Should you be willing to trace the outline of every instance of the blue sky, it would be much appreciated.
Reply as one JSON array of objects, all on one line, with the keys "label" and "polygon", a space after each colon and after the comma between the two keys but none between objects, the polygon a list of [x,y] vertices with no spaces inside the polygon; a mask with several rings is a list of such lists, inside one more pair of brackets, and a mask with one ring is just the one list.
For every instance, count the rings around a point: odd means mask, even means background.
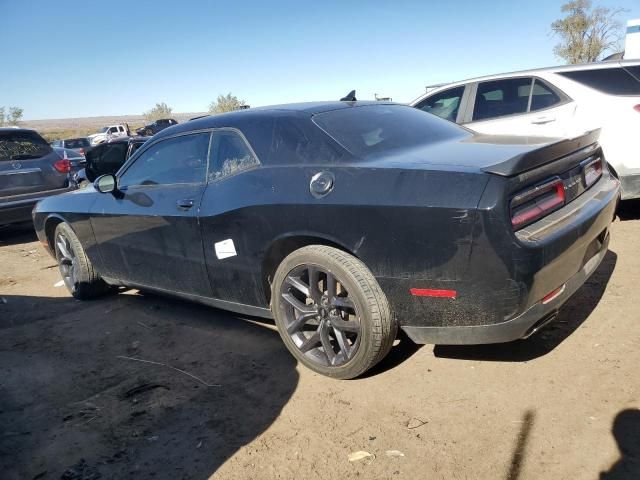
[{"label": "blue sky", "polygon": [[[0,105],[23,107],[25,119],[58,118],[141,113],[163,100],[177,112],[204,111],[219,93],[231,92],[253,106],[299,101],[337,99],[355,87],[361,99],[373,98],[375,92],[405,103],[422,93],[425,85],[493,73],[559,64],[552,52],[555,40],[550,33],[550,23],[560,16],[561,0],[516,1],[512,0],[430,2],[426,1],[275,1],[214,1],[112,0],[97,2],[66,0],[0,0],[0,17],[2,21],[3,67],[0,76]],[[629,9],[620,19],[640,18],[640,0],[600,0],[599,5]]]}]

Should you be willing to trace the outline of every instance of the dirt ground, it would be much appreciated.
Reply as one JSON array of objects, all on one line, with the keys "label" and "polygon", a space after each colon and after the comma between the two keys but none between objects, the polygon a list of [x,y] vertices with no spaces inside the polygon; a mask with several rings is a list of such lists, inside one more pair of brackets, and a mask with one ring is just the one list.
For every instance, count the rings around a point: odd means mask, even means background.
[{"label": "dirt ground", "polygon": [[[416,346],[403,339],[385,361],[366,377],[352,381],[329,380],[305,369],[288,354],[272,324],[192,304],[131,291],[90,302],[75,301],[59,283],[60,277],[54,261],[44,252],[29,229],[0,230],[0,478],[5,479],[241,479],[315,479],[338,478],[387,479],[640,479],[640,293],[640,203],[628,204],[613,225],[610,251],[597,272],[563,309],[557,322],[530,339],[503,345],[455,347]],[[361,450],[376,456],[350,463],[348,455]]]}]

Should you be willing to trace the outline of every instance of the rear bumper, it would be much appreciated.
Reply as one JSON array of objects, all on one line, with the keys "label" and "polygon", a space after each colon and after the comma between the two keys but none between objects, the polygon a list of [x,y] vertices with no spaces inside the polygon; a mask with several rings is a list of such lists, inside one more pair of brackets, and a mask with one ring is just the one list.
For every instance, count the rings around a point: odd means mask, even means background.
[{"label": "rear bumper", "polygon": [[31,213],[37,202],[47,197],[64,193],[73,190],[69,188],[64,188],[23,195],[18,195],[0,198],[0,225],[19,223],[32,220]]},{"label": "rear bumper", "polygon": [[571,277],[564,285],[564,291],[547,303],[538,302],[520,315],[508,321],[497,324],[485,325],[434,327],[424,326],[407,326],[401,327],[413,342],[421,344],[427,343],[440,344],[478,344],[501,343],[507,342],[528,337],[550,322],[555,319],[559,308],[580,288],[598,267],[606,255],[610,238],[608,232],[599,252],[586,262],[580,271]]}]

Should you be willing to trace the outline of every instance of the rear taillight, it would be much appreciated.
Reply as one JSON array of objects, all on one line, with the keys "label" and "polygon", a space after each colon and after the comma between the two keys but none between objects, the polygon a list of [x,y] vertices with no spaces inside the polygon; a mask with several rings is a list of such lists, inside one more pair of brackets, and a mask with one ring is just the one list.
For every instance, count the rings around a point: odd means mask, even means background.
[{"label": "rear taillight", "polygon": [[512,200],[510,205],[512,226],[516,230],[536,221],[541,218],[562,207],[565,203],[565,195],[564,184],[561,179],[557,177],[516,195]]},{"label": "rear taillight", "polygon": [[602,175],[602,162],[601,158],[597,158],[592,160],[585,164],[583,168],[583,178],[586,189],[590,187],[597,182]]},{"label": "rear taillight", "polygon": [[53,165],[56,170],[61,173],[66,173],[70,172],[71,164],[70,160],[66,159],[61,159],[55,162]]},{"label": "rear taillight", "polygon": [[634,106],[633,109],[638,112],[640,112],[640,104],[638,104]]}]

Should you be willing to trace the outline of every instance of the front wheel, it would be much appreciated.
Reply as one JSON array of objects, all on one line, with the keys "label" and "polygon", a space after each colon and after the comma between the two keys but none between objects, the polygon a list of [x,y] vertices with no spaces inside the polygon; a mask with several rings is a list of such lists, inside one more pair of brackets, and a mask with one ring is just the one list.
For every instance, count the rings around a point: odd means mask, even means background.
[{"label": "front wheel", "polygon": [[67,223],[60,223],[56,228],[54,235],[54,245],[56,258],[58,262],[60,272],[66,287],[74,297],[82,300],[94,298],[106,293],[110,290],[110,286],[100,278],[98,274],[94,269],[75,233]]},{"label": "front wheel", "polygon": [[335,248],[321,245],[311,245],[295,251],[285,258],[276,271],[272,285],[272,309],[279,332],[289,351],[307,367],[319,373],[333,378],[348,379],[359,376],[379,362],[389,352],[396,335],[397,327],[392,318],[388,302],[373,275],[362,262],[353,256]]}]

